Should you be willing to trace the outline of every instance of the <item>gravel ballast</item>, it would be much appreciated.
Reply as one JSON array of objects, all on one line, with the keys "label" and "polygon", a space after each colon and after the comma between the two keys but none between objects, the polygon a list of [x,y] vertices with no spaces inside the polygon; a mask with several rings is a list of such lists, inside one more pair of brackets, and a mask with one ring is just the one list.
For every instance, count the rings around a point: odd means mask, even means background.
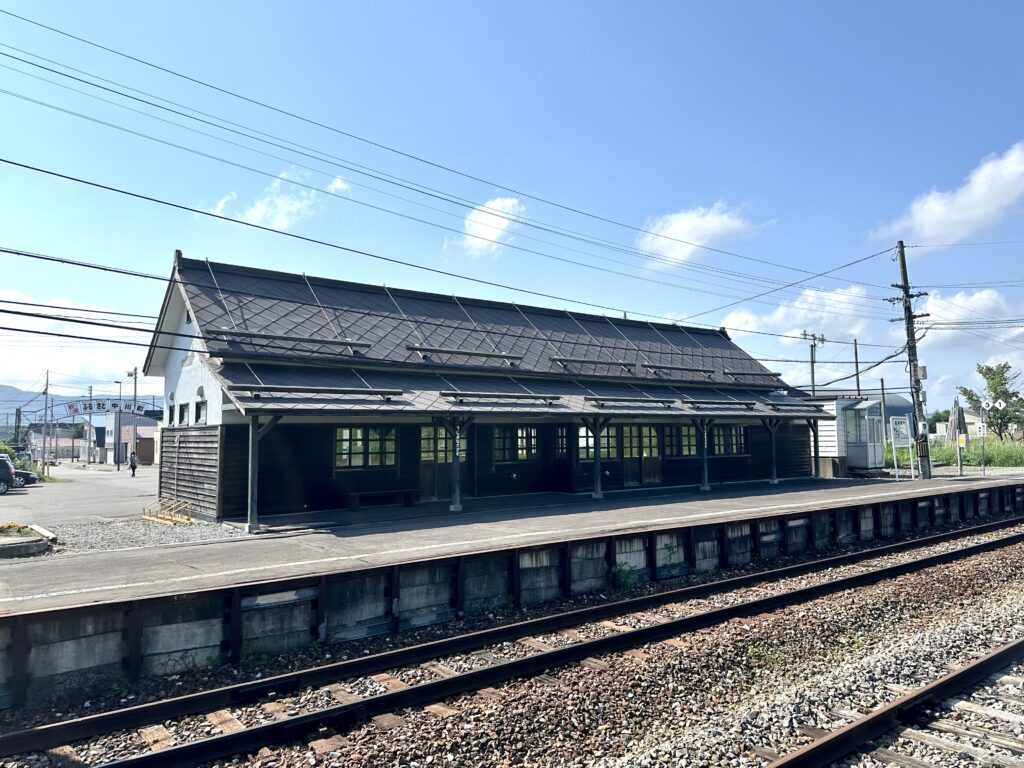
[{"label": "gravel ballast", "polygon": [[243,532],[233,527],[201,521],[180,525],[172,525],[137,519],[60,523],[51,525],[50,529],[57,537],[58,543],[53,555],[73,552],[118,550],[177,543],[192,543],[244,536]]},{"label": "gravel ballast", "polygon": [[[321,756],[305,744],[265,751],[235,764],[290,766],[537,765],[738,766],[763,764],[752,752],[755,746],[783,752],[801,743],[798,725],[835,726],[834,710],[870,708],[894,696],[887,683],[917,685],[973,650],[986,650],[994,641],[1024,630],[1024,576],[1016,565],[1024,553],[1024,546],[1016,546],[919,573],[680,637],[671,647],[663,642],[642,647],[640,655],[612,654],[600,658],[608,668],[580,665],[554,670],[542,678],[501,685],[499,696],[465,695],[444,703],[458,714],[444,719],[420,710],[397,713],[406,721],[385,731],[372,724],[346,734],[347,744]],[[676,616],[748,599],[767,588],[763,586],[665,609]],[[787,580],[770,586],[773,592],[857,572],[867,564]],[[117,735],[81,747],[91,765],[108,750],[120,752]],[[305,691],[280,701],[287,711],[306,710],[316,697]],[[263,721],[260,704],[231,710],[243,722]],[[365,695],[379,689],[353,679],[343,687]],[[174,724],[179,741],[190,740],[193,727]],[[590,625],[581,629],[583,637],[599,631]],[[906,560],[925,554],[915,551],[897,557]],[[509,646],[504,652],[518,656],[521,646]],[[136,742],[135,733],[124,733],[125,742]],[[964,545],[958,542],[938,546],[945,549]],[[906,670],[900,678],[890,670]]]}]

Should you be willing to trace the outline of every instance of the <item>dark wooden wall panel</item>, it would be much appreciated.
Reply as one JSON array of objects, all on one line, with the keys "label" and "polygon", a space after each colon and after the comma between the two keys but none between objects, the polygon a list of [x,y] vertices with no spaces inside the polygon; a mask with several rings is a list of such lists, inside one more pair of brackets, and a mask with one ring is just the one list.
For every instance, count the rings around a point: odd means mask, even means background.
[{"label": "dark wooden wall panel", "polygon": [[218,426],[204,427],[165,428],[161,430],[161,461],[159,475],[159,497],[165,499],[184,500],[191,503],[193,513],[206,518],[215,518],[217,513],[219,490],[221,430]]}]

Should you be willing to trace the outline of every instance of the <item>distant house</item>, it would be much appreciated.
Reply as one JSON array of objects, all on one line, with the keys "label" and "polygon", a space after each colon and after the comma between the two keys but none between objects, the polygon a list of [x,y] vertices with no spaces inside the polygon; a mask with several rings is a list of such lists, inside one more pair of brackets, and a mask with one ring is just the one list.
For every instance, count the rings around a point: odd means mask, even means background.
[{"label": "distant house", "polygon": [[830,418],[819,405],[786,395],[779,377],[742,351],[723,331],[549,309],[318,278],[182,258],[178,254],[145,365],[145,375],[164,377],[166,413],[160,431],[160,496],[189,502],[196,513],[212,518],[247,516],[254,526],[257,511],[280,513],[342,508],[362,503],[448,499],[456,512],[462,496],[504,496],[542,492],[601,494],[608,490],[657,486],[692,486],[810,476],[809,426]]}]

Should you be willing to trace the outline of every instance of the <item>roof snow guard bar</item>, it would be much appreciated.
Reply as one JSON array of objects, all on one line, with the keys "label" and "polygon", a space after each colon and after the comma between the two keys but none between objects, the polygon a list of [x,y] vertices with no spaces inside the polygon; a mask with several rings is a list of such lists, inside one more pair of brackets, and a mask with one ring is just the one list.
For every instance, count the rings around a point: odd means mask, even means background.
[{"label": "roof snow guard bar", "polygon": [[420,353],[424,359],[429,359],[432,354],[453,355],[458,355],[470,357],[491,358],[503,359],[507,361],[511,364],[522,359],[523,355],[514,354],[495,351],[489,351],[472,349],[437,347],[411,344],[405,346],[406,350]]},{"label": "roof snow guard bar", "polygon": [[742,407],[748,409],[752,409],[759,404],[758,401],[744,400],[701,399],[695,399],[691,400],[679,400],[682,405],[698,408],[706,406],[714,406],[721,407],[725,406],[738,407]]},{"label": "roof snow guard bar", "polygon": [[560,364],[563,368],[573,364],[620,367],[626,370],[632,370],[635,364],[629,361],[617,360],[605,360],[590,358],[580,358],[556,356],[549,356],[550,361]]},{"label": "roof snow guard bar", "polygon": [[673,398],[654,398],[638,396],[599,396],[589,395],[583,397],[584,401],[596,403],[600,407],[606,404],[655,404],[670,407],[678,401]]},{"label": "roof snow guard bar", "polygon": [[738,371],[726,370],[722,372],[727,376],[736,377],[746,376],[757,377],[763,377],[780,378],[782,373],[776,372],[754,372]]},{"label": "roof snow guard bar", "polygon": [[808,409],[818,411],[822,411],[824,406],[812,403],[764,403],[768,408],[775,409],[784,409],[788,408],[793,409]]},{"label": "roof snow guard bar", "polygon": [[321,386],[246,384],[230,384],[225,388],[230,392],[250,392],[255,399],[259,399],[262,394],[267,393],[296,394],[321,394],[344,395],[378,396],[389,402],[392,397],[404,394],[404,390],[398,389],[360,388]]},{"label": "roof snow guard bar", "polygon": [[264,333],[260,332],[226,329],[206,329],[206,335],[217,337],[232,337],[246,339],[269,340],[287,341],[295,343],[308,343],[328,345],[337,345],[363,349],[372,347],[371,343],[358,341],[350,339],[332,339],[296,336]]},{"label": "roof snow guard bar", "polygon": [[641,367],[651,372],[664,371],[670,371],[689,372],[701,374],[711,377],[714,373],[714,369],[707,368],[676,365],[667,365],[645,364]]},{"label": "roof snow guard bar", "polygon": [[449,390],[439,392],[440,397],[451,398],[461,403],[466,399],[487,399],[491,400],[495,399],[518,400],[541,400],[549,404],[555,401],[562,399],[562,395],[522,393],[468,392]]}]

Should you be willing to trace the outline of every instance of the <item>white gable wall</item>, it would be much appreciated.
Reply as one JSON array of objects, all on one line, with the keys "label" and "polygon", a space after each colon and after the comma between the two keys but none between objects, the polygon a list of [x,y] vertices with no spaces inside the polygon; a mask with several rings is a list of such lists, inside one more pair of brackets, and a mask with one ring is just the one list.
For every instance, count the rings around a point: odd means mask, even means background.
[{"label": "white gable wall", "polygon": [[[195,404],[198,399],[198,389],[202,387],[207,406],[206,425],[220,425],[223,420],[223,396],[219,382],[204,362],[203,343],[198,339],[190,339],[185,336],[174,337],[173,347],[180,348],[168,352],[164,381],[165,415],[165,424],[171,424],[169,409],[174,408],[173,427],[181,426],[178,416],[180,404],[189,404],[188,418],[184,425],[193,425],[195,417]],[[197,334],[195,324],[186,322],[187,313],[182,311],[174,328],[175,332],[188,335]]]}]

